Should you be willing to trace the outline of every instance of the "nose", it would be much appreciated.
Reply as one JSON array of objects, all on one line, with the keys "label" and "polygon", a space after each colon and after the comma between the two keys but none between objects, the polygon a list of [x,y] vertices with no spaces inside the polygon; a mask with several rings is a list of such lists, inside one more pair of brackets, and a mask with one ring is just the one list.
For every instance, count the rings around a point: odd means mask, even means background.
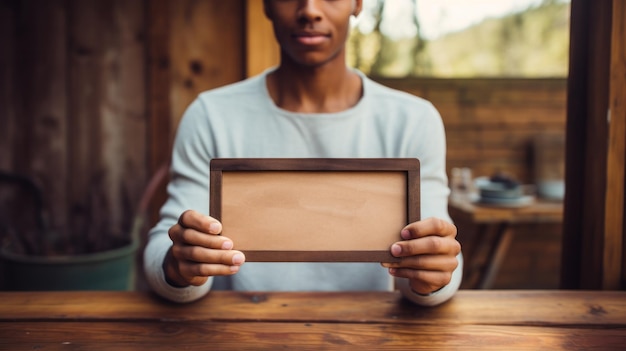
[{"label": "nose", "polygon": [[315,22],[321,20],[322,16],[321,6],[322,6],[321,2],[325,0],[301,0],[300,5],[298,11],[298,20],[305,23],[310,22]]}]

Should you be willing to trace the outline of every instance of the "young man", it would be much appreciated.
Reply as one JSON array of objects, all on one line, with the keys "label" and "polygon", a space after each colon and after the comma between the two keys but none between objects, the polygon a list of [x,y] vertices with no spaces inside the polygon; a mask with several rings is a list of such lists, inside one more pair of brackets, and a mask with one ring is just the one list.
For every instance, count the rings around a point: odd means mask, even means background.
[{"label": "young man", "polygon": [[[445,171],[445,134],[441,119],[435,108],[425,100],[381,86],[361,73],[346,66],[345,45],[349,31],[350,16],[358,16],[362,6],[361,0],[264,0],[265,14],[272,21],[276,38],[281,48],[281,65],[247,80],[201,94],[189,107],[182,119],[175,142],[172,160],[172,179],[168,187],[169,198],[161,211],[161,220],[151,231],[145,253],[145,264],[148,281],[157,294],[174,301],[185,302],[201,298],[211,289],[258,290],[390,290],[395,284],[409,300],[422,305],[438,305],[455,294],[461,282],[462,258],[456,232],[447,212],[448,187]],[[236,249],[237,244],[221,234],[222,224],[209,216],[209,163],[212,158],[236,158],[240,157],[357,158],[382,158],[411,157],[420,159],[422,220],[408,225],[398,235],[398,242],[390,248],[392,255],[402,258],[397,264],[365,263],[245,263],[245,255]],[[272,224],[269,220],[266,227],[271,230]]]}]

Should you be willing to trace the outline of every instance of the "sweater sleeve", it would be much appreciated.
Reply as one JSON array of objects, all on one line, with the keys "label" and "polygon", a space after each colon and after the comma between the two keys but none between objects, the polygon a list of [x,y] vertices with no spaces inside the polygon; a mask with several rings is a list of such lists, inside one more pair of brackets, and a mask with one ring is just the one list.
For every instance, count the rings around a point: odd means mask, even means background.
[{"label": "sweater sleeve", "polygon": [[199,299],[208,293],[214,277],[210,277],[206,283],[201,286],[192,286],[180,288],[172,286],[166,281],[164,272],[162,267],[165,256],[169,248],[173,244],[167,235],[158,234],[152,236],[145,250],[144,263],[146,274],[146,278],[148,283],[154,292],[170,301],[183,303],[193,301]]},{"label": "sweater sleeve", "polygon": [[171,240],[168,235],[169,228],[177,222],[178,218],[185,210],[192,209],[208,215],[209,211],[209,164],[212,153],[206,143],[210,138],[210,129],[205,118],[206,112],[201,102],[197,100],[188,107],[177,130],[172,156],[171,179],[167,187],[168,197],[160,212],[160,219],[156,226],[150,230],[148,237],[148,243],[144,251],[144,269],[147,281],[151,288],[159,295],[169,300],[177,302],[189,302],[200,298],[207,294],[210,289],[213,279],[209,279],[204,285],[181,288],[171,286],[165,279],[165,275],[162,267],[165,256],[172,244]]},{"label": "sweater sleeve", "polygon": [[[446,172],[446,140],[445,129],[440,114],[432,104],[428,103],[428,119],[420,138],[416,138],[414,147],[415,153],[420,155],[421,199],[421,219],[436,217],[453,223],[448,212],[448,202],[449,190]],[[452,275],[451,280],[448,284],[438,291],[428,295],[421,295],[414,292],[410,287],[406,278],[396,278],[396,286],[408,300],[420,305],[431,306],[441,304],[454,296],[459,288],[462,280],[463,266],[463,256],[460,252],[457,256],[458,265]]]},{"label": "sweater sleeve", "polygon": [[435,306],[444,303],[453,297],[458,290],[462,281],[463,264],[463,258],[462,253],[457,254],[458,265],[452,275],[451,280],[447,285],[437,291],[427,295],[421,295],[412,290],[406,278],[396,278],[396,287],[400,290],[404,297],[416,304],[424,306]]}]

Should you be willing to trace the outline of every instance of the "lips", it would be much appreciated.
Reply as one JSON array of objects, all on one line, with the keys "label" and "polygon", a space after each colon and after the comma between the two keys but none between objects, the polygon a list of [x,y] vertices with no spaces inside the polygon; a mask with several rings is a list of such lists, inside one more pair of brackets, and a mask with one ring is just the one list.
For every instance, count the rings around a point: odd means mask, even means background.
[{"label": "lips", "polygon": [[324,33],[318,32],[301,32],[293,34],[293,36],[298,43],[309,46],[319,45],[323,43],[328,40],[330,36]]}]

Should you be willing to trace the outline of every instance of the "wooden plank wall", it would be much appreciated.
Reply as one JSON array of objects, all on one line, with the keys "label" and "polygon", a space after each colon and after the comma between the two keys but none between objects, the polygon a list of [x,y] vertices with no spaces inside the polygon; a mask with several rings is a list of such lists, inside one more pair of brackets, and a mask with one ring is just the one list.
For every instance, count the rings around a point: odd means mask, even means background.
[{"label": "wooden plank wall", "polygon": [[43,189],[51,225],[66,237],[65,243],[85,242],[72,250],[101,248],[108,237],[128,234],[140,197],[149,175],[168,159],[174,132],[185,108],[201,91],[240,80],[244,77],[244,1],[105,0],[0,0],[0,126],[0,169],[26,175]]},{"label": "wooden plank wall", "polygon": [[498,171],[509,173],[523,182],[530,183],[534,181],[533,171],[534,162],[532,145],[538,135],[551,135],[563,137],[565,129],[567,79],[436,79],[418,78],[420,79],[378,79],[382,84],[408,92],[431,101],[440,112],[446,128],[448,151],[447,159],[448,175],[452,167],[468,167],[472,169],[474,176],[489,176]]},{"label": "wooden plank wall", "polygon": [[1,169],[23,174],[33,179],[43,190],[51,226],[73,243],[84,241],[87,249],[96,249],[103,245],[102,238],[124,234],[129,229],[132,214],[145,176],[145,132],[144,8],[143,0],[98,1],[94,0],[19,0],[2,0],[0,4],[0,16],[2,24],[2,77],[0,113],[2,132]]},{"label": "wooden plank wall", "polygon": [[170,14],[171,18],[170,39],[171,70],[172,83],[170,94],[174,124],[176,126],[185,109],[200,92],[243,79],[245,75],[245,68],[244,57],[245,52],[244,33],[244,6],[242,1],[224,1],[170,0]]},{"label": "wooden plank wall", "polygon": [[[232,0],[228,1],[212,0],[199,1],[191,0],[145,0],[147,4],[148,16],[147,31],[149,40],[147,63],[150,73],[148,77],[148,112],[147,121],[149,129],[149,174],[154,174],[162,164],[169,161],[173,141],[178,124],[186,108],[200,92],[242,80],[245,76],[245,67],[244,0]],[[165,199],[165,189],[161,188],[154,196],[150,209],[151,221],[156,222],[159,208]]]}]

